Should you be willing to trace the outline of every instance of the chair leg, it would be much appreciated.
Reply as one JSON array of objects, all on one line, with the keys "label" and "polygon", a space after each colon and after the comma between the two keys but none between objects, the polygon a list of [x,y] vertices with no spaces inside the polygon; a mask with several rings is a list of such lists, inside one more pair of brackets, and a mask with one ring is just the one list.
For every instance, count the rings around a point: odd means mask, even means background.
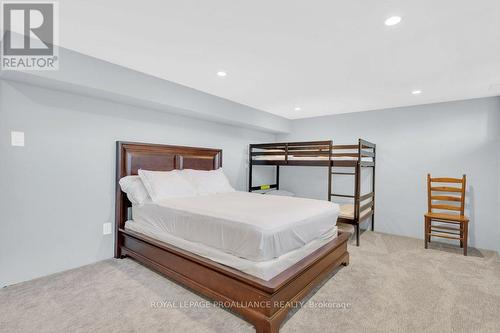
[{"label": "chair leg", "polygon": [[463,228],[464,228],[464,224],[462,222],[460,225],[460,248],[463,248],[464,233]]},{"label": "chair leg", "polygon": [[430,244],[431,240],[431,235],[432,223],[432,219],[429,218],[427,224],[427,232],[428,238],[427,240]]},{"label": "chair leg", "polygon": [[374,231],[374,219],[375,221],[374,215],[372,215],[371,232],[372,231]]},{"label": "chair leg", "polygon": [[463,224],[462,222],[463,228],[463,252],[464,256],[467,256],[468,240],[468,222],[464,222]]},{"label": "chair leg", "polygon": [[428,221],[428,241],[430,244],[431,240],[431,233],[432,223],[432,219],[429,218]]},{"label": "chair leg", "polygon": [[356,226],[356,246],[360,247],[359,246],[360,240],[359,236],[360,232],[359,223],[357,223]]},{"label": "chair leg", "polygon": [[426,216],[425,218],[424,227],[424,248],[427,249],[428,247],[428,241],[430,237],[428,232],[429,228],[428,223],[429,225],[429,220]]}]

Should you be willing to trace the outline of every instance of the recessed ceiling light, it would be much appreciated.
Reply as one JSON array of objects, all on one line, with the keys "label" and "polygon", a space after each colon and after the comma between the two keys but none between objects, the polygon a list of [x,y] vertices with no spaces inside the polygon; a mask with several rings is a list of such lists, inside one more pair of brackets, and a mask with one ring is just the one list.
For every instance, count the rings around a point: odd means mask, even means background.
[{"label": "recessed ceiling light", "polygon": [[420,90],[413,90],[412,93],[414,95],[418,95],[422,93],[422,91]]},{"label": "recessed ceiling light", "polygon": [[301,108],[297,106],[297,107],[294,108],[295,111],[301,111]]},{"label": "recessed ceiling light", "polygon": [[396,25],[400,23],[402,19],[400,16],[394,16],[387,18],[385,21],[385,25],[388,26],[392,26]]},{"label": "recessed ceiling light", "polygon": [[226,75],[228,74],[224,71],[218,71],[217,74],[217,76],[222,77],[228,76]]}]

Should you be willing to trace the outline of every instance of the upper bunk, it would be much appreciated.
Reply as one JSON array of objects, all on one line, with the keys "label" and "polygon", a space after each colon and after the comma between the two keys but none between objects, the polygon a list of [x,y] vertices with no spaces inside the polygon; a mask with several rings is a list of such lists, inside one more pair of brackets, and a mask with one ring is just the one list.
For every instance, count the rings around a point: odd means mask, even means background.
[{"label": "upper bunk", "polygon": [[252,165],[299,166],[353,167],[357,166],[358,162],[361,167],[375,167],[375,151],[376,145],[363,139],[358,139],[358,143],[349,145],[334,145],[333,140],[323,141],[293,142],[251,144],[249,147],[250,161]]}]

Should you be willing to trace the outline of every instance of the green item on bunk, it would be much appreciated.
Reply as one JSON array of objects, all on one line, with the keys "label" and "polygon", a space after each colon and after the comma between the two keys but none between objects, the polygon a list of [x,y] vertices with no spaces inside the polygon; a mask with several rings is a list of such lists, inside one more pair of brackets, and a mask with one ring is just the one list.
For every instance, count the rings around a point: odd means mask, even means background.
[{"label": "green item on bunk", "polygon": [[269,185],[261,185],[260,188],[260,190],[267,190],[271,188],[271,186]]}]

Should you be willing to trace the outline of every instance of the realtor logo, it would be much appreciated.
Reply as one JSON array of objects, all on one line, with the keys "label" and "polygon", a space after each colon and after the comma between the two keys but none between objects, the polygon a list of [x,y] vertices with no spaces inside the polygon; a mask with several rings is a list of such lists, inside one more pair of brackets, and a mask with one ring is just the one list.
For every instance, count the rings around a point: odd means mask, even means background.
[{"label": "realtor logo", "polygon": [[57,2],[19,2],[5,1],[1,5],[2,11],[1,15],[2,21],[1,70],[53,70],[58,69],[57,39],[58,35]]}]

